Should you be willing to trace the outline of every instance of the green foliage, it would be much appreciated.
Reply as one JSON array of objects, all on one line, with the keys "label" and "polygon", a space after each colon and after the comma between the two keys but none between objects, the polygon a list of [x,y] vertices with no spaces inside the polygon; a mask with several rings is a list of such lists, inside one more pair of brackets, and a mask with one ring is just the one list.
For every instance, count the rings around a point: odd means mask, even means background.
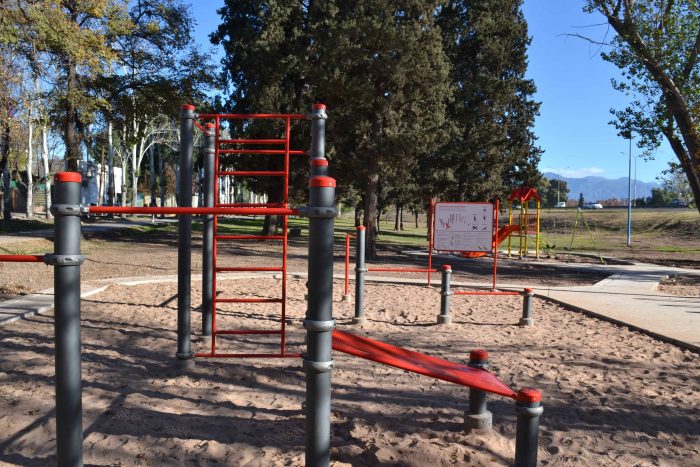
[{"label": "green foliage", "polygon": [[578,206],[579,208],[583,208],[584,204],[585,204],[585,200],[583,194],[584,193],[580,193],[578,201]]},{"label": "green foliage", "polygon": [[623,80],[613,80],[613,87],[631,97],[631,104],[624,109],[613,110],[616,119],[613,123],[625,138],[631,134],[638,138],[637,145],[645,149],[648,157],[659,146],[663,138],[668,141],[678,160],[679,166],[685,174],[696,202],[700,199],[700,135],[698,131],[700,104],[700,67],[698,63],[698,50],[700,46],[700,3],[696,0],[587,0],[585,9],[603,14],[616,33],[610,44],[611,48],[602,54],[603,58],[622,69]]},{"label": "green foliage", "polygon": [[537,187],[538,192],[541,198],[543,207],[556,207],[558,201],[567,202],[570,190],[566,181],[557,179],[548,179],[543,177]]}]

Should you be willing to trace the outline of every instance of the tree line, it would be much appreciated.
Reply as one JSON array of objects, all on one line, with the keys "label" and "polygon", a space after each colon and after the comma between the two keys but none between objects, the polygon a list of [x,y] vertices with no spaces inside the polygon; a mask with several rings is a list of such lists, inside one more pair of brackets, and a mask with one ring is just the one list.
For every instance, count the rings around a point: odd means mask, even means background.
[{"label": "tree line", "polygon": [[[376,256],[377,215],[389,204],[415,211],[426,209],[431,199],[485,201],[506,197],[515,186],[538,182],[537,164],[541,153],[531,128],[540,105],[532,99],[536,85],[525,77],[529,39],[520,0],[398,0],[379,2],[371,0],[287,1],[228,0],[219,12],[223,21],[211,38],[213,43],[222,45],[225,53],[223,64],[227,92],[220,108],[233,112],[297,112],[318,101],[327,104],[331,116],[327,131],[327,152],[332,174],[338,181],[338,196],[342,203],[356,210],[356,216],[367,228],[367,256]],[[273,200],[277,195],[273,186],[257,180]]]},{"label": "tree line", "polygon": [[[21,184],[27,192],[28,215],[31,214],[31,197],[36,188],[33,179],[36,152],[40,154],[42,168],[39,172],[47,186],[47,215],[50,202],[51,158],[62,158],[65,164],[57,170],[80,170],[81,161],[92,159],[109,168],[104,190],[109,203],[136,204],[144,160],[149,160],[149,173],[152,180],[156,178],[156,159],[161,169],[161,184],[168,178],[163,175],[163,165],[173,168],[178,142],[177,109],[184,102],[205,103],[204,91],[214,83],[210,58],[195,47],[192,37],[193,17],[189,6],[179,0],[7,0],[0,3],[0,159],[5,197],[5,218],[9,217],[9,187],[11,178]],[[117,190],[113,170],[114,165],[122,168],[122,186]],[[115,198],[116,191],[122,192],[120,201]]]}]

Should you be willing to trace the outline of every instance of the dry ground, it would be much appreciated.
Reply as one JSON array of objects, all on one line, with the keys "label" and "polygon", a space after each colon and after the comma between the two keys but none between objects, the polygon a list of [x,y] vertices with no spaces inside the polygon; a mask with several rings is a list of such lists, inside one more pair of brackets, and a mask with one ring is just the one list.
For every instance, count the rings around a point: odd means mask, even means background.
[{"label": "dry ground", "polygon": [[[454,325],[434,326],[440,299],[435,288],[368,284],[367,289],[367,324],[360,330],[349,325],[353,306],[336,302],[334,313],[341,328],[456,361],[466,361],[471,348],[488,348],[495,374],[516,389],[527,385],[542,389],[544,396],[539,456],[542,465],[597,466],[683,466],[700,464],[700,362],[698,356],[640,334],[572,312],[542,300],[534,300],[536,326],[526,330],[516,325],[521,305],[519,297],[463,297],[453,300]],[[175,283],[127,287],[118,285],[83,301],[83,354],[85,462],[94,465],[250,465],[261,466],[302,465],[304,437],[304,375],[298,359],[270,361],[266,359],[198,361],[194,369],[182,374],[173,369],[176,319]],[[513,459],[515,418],[513,401],[492,396],[489,405],[494,414],[494,430],[486,434],[465,434],[461,427],[468,394],[465,388],[336,353],[333,375],[332,458],[337,465],[378,466],[508,465]],[[0,464],[40,466],[52,463],[55,446],[52,375],[53,371],[52,318],[49,314],[0,326]],[[226,308],[219,313],[220,328],[274,328],[277,311],[271,303],[254,308]],[[290,352],[303,348],[304,281],[292,280],[289,285]],[[223,296],[277,296],[280,282],[271,279],[223,281]],[[221,338],[221,351],[274,350],[277,344],[264,338]],[[199,330],[200,322],[196,313],[192,330]],[[195,289],[193,306],[201,300]]]}]

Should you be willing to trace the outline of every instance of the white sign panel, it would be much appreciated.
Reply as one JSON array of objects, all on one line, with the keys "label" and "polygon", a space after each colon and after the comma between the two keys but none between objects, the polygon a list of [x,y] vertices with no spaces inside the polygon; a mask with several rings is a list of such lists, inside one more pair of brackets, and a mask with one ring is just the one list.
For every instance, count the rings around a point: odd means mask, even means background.
[{"label": "white sign panel", "polygon": [[434,213],[435,218],[434,225],[434,249],[440,251],[490,252],[492,248],[493,236],[493,205],[489,203],[436,203]]}]

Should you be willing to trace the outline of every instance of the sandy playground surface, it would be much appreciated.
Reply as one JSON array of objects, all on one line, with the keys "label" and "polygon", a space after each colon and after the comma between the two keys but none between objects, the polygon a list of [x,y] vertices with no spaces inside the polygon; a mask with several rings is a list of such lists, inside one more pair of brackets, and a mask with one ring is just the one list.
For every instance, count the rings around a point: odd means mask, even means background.
[{"label": "sandy playground surface", "polygon": [[[631,331],[534,299],[535,328],[523,329],[516,326],[521,310],[520,297],[453,297],[454,325],[434,326],[440,299],[436,288],[367,284],[367,324],[360,330],[349,325],[353,305],[336,302],[333,309],[340,328],[456,361],[466,361],[471,348],[489,349],[494,373],[514,388],[533,386],[544,391],[539,456],[541,465],[599,466],[700,465],[700,356]],[[257,466],[302,465],[304,445],[304,376],[299,359],[198,360],[195,368],[183,374],[173,369],[176,320],[175,283],[115,287],[83,300],[83,397],[86,465],[252,465]],[[490,396],[489,407],[494,414],[494,430],[485,434],[467,434],[462,431],[463,412],[467,406],[468,389],[334,352],[336,368],[333,372],[332,457],[335,465],[433,466],[450,465],[509,465],[514,455],[515,417],[513,401]],[[49,465],[55,460],[52,315],[25,319],[0,327],[0,459],[2,465]],[[228,305],[219,313],[219,328],[274,328],[279,305],[261,304],[253,306]],[[289,280],[289,352],[301,351],[304,332],[300,325],[304,312],[304,280]],[[223,296],[254,296],[275,297],[281,281],[266,277],[258,280],[229,280],[219,283]],[[274,338],[267,337],[220,338],[220,351],[275,350]],[[199,313],[193,313],[193,333],[200,330]],[[198,283],[194,283],[193,306],[200,303]]]}]

